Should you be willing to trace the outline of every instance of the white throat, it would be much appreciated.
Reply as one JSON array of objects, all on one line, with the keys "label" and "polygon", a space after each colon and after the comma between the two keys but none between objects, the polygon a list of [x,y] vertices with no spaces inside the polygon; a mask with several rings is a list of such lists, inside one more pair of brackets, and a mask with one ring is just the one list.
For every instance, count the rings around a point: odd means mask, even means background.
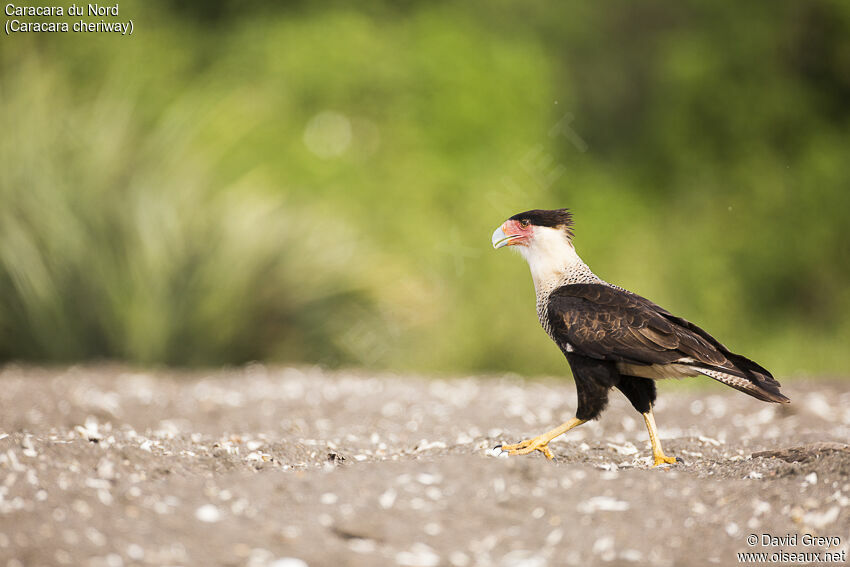
[{"label": "white throat", "polygon": [[548,296],[551,291],[562,285],[577,283],[603,283],[579,257],[573,245],[561,230],[549,227],[535,227],[534,236],[529,242],[527,246],[520,246],[516,247],[526,260],[530,269],[538,299]]}]

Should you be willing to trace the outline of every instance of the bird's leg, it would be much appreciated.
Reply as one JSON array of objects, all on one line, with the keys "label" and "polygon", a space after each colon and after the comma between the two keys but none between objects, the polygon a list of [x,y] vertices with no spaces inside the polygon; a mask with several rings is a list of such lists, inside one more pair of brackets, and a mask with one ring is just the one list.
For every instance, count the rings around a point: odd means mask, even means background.
[{"label": "bird's leg", "polygon": [[507,452],[511,455],[521,455],[528,454],[536,450],[540,451],[550,460],[554,458],[548,447],[548,443],[552,440],[573,428],[588,421],[574,418],[569,421],[562,424],[556,428],[536,437],[516,444],[500,446],[502,450]]},{"label": "bird's leg", "polygon": [[664,455],[658,434],[653,412],[650,407],[650,410],[643,415],[649,434],[653,454],[654,466],[657,466],[663,464],[676,464],[679,460],[674,457],[668,457]]}]

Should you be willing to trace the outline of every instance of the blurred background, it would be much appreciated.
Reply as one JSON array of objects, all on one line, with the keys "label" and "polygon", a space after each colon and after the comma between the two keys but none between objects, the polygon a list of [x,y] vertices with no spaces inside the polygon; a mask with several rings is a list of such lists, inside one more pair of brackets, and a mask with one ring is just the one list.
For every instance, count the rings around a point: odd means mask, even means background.
[{"label": "blurred background", "polygon": [[847,374],[850,369],[850,3],[834,0],[786,3],[651,2],[630,4],[479,1],[465,2],[280,3],[228,0],[121,1],[119,21],[134,21],[134,34],[16,34],[0,41],[0,361],[63,362],[110,358],[145,365],[211,366],[256,360],[441,373],[502,372],[568,375],[562,356],[538,326],[528,266],[514,253],[491,250],[490,235],[509,216],[525,209],[568,207],[575,213],[577,250],[596,272],[705,327],[730,347],[758,360],[779,376]]}]

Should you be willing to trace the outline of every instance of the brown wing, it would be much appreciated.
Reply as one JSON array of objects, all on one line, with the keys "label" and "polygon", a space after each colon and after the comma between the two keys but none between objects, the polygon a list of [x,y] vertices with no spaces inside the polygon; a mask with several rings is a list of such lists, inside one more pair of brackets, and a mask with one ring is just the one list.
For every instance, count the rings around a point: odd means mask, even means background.
[{"label": "brown wing", "polygon": [[780,385],[767,370],[750,359],[730,351],[705,331],[687,320],[677,317],[646,299],[630,292],[602,284],[574,284],[560,287],[550,297],[548,308],[549,321],[555,338],[562,350],[593,358],[642,365],[679,363],[691,366],[698,371],[762,400],[785,403],[789,401],[780,391]]},{"label": "brown wing", "polygon": [[[600,284],[574,284],[560,287],[550,296],[548,310],[550,324],[559,343],[568,343],[574,352],[594,358],[646,365],[686,361],[704,365],[724,367],[730,363],[722,351],[723,347],[713,339],[709,340],[694,331],[671,320],[667,312],[646,299],[626,291]],[[566,344],[559,344],[563,350]]]}]

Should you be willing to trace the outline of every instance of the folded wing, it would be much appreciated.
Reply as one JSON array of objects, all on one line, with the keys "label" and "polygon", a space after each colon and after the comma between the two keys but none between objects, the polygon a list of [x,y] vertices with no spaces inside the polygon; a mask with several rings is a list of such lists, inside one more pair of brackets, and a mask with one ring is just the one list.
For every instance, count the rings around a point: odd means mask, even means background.
[{"label": "folded wing", "polygon": [[553,336],[563,350],[598,359],[616,361],[625,365],[663,367],[669,365],[691,368],[696,373],[704,374],[765,401],[784,402],[790,401],[778,391],[780,385],[766,369],[743,356],[733,353],[702,329],[686,320],[675,316],[645,298],[621,289],[602,284],[576,284],[559,287],[549,296],[548,317]]}]

